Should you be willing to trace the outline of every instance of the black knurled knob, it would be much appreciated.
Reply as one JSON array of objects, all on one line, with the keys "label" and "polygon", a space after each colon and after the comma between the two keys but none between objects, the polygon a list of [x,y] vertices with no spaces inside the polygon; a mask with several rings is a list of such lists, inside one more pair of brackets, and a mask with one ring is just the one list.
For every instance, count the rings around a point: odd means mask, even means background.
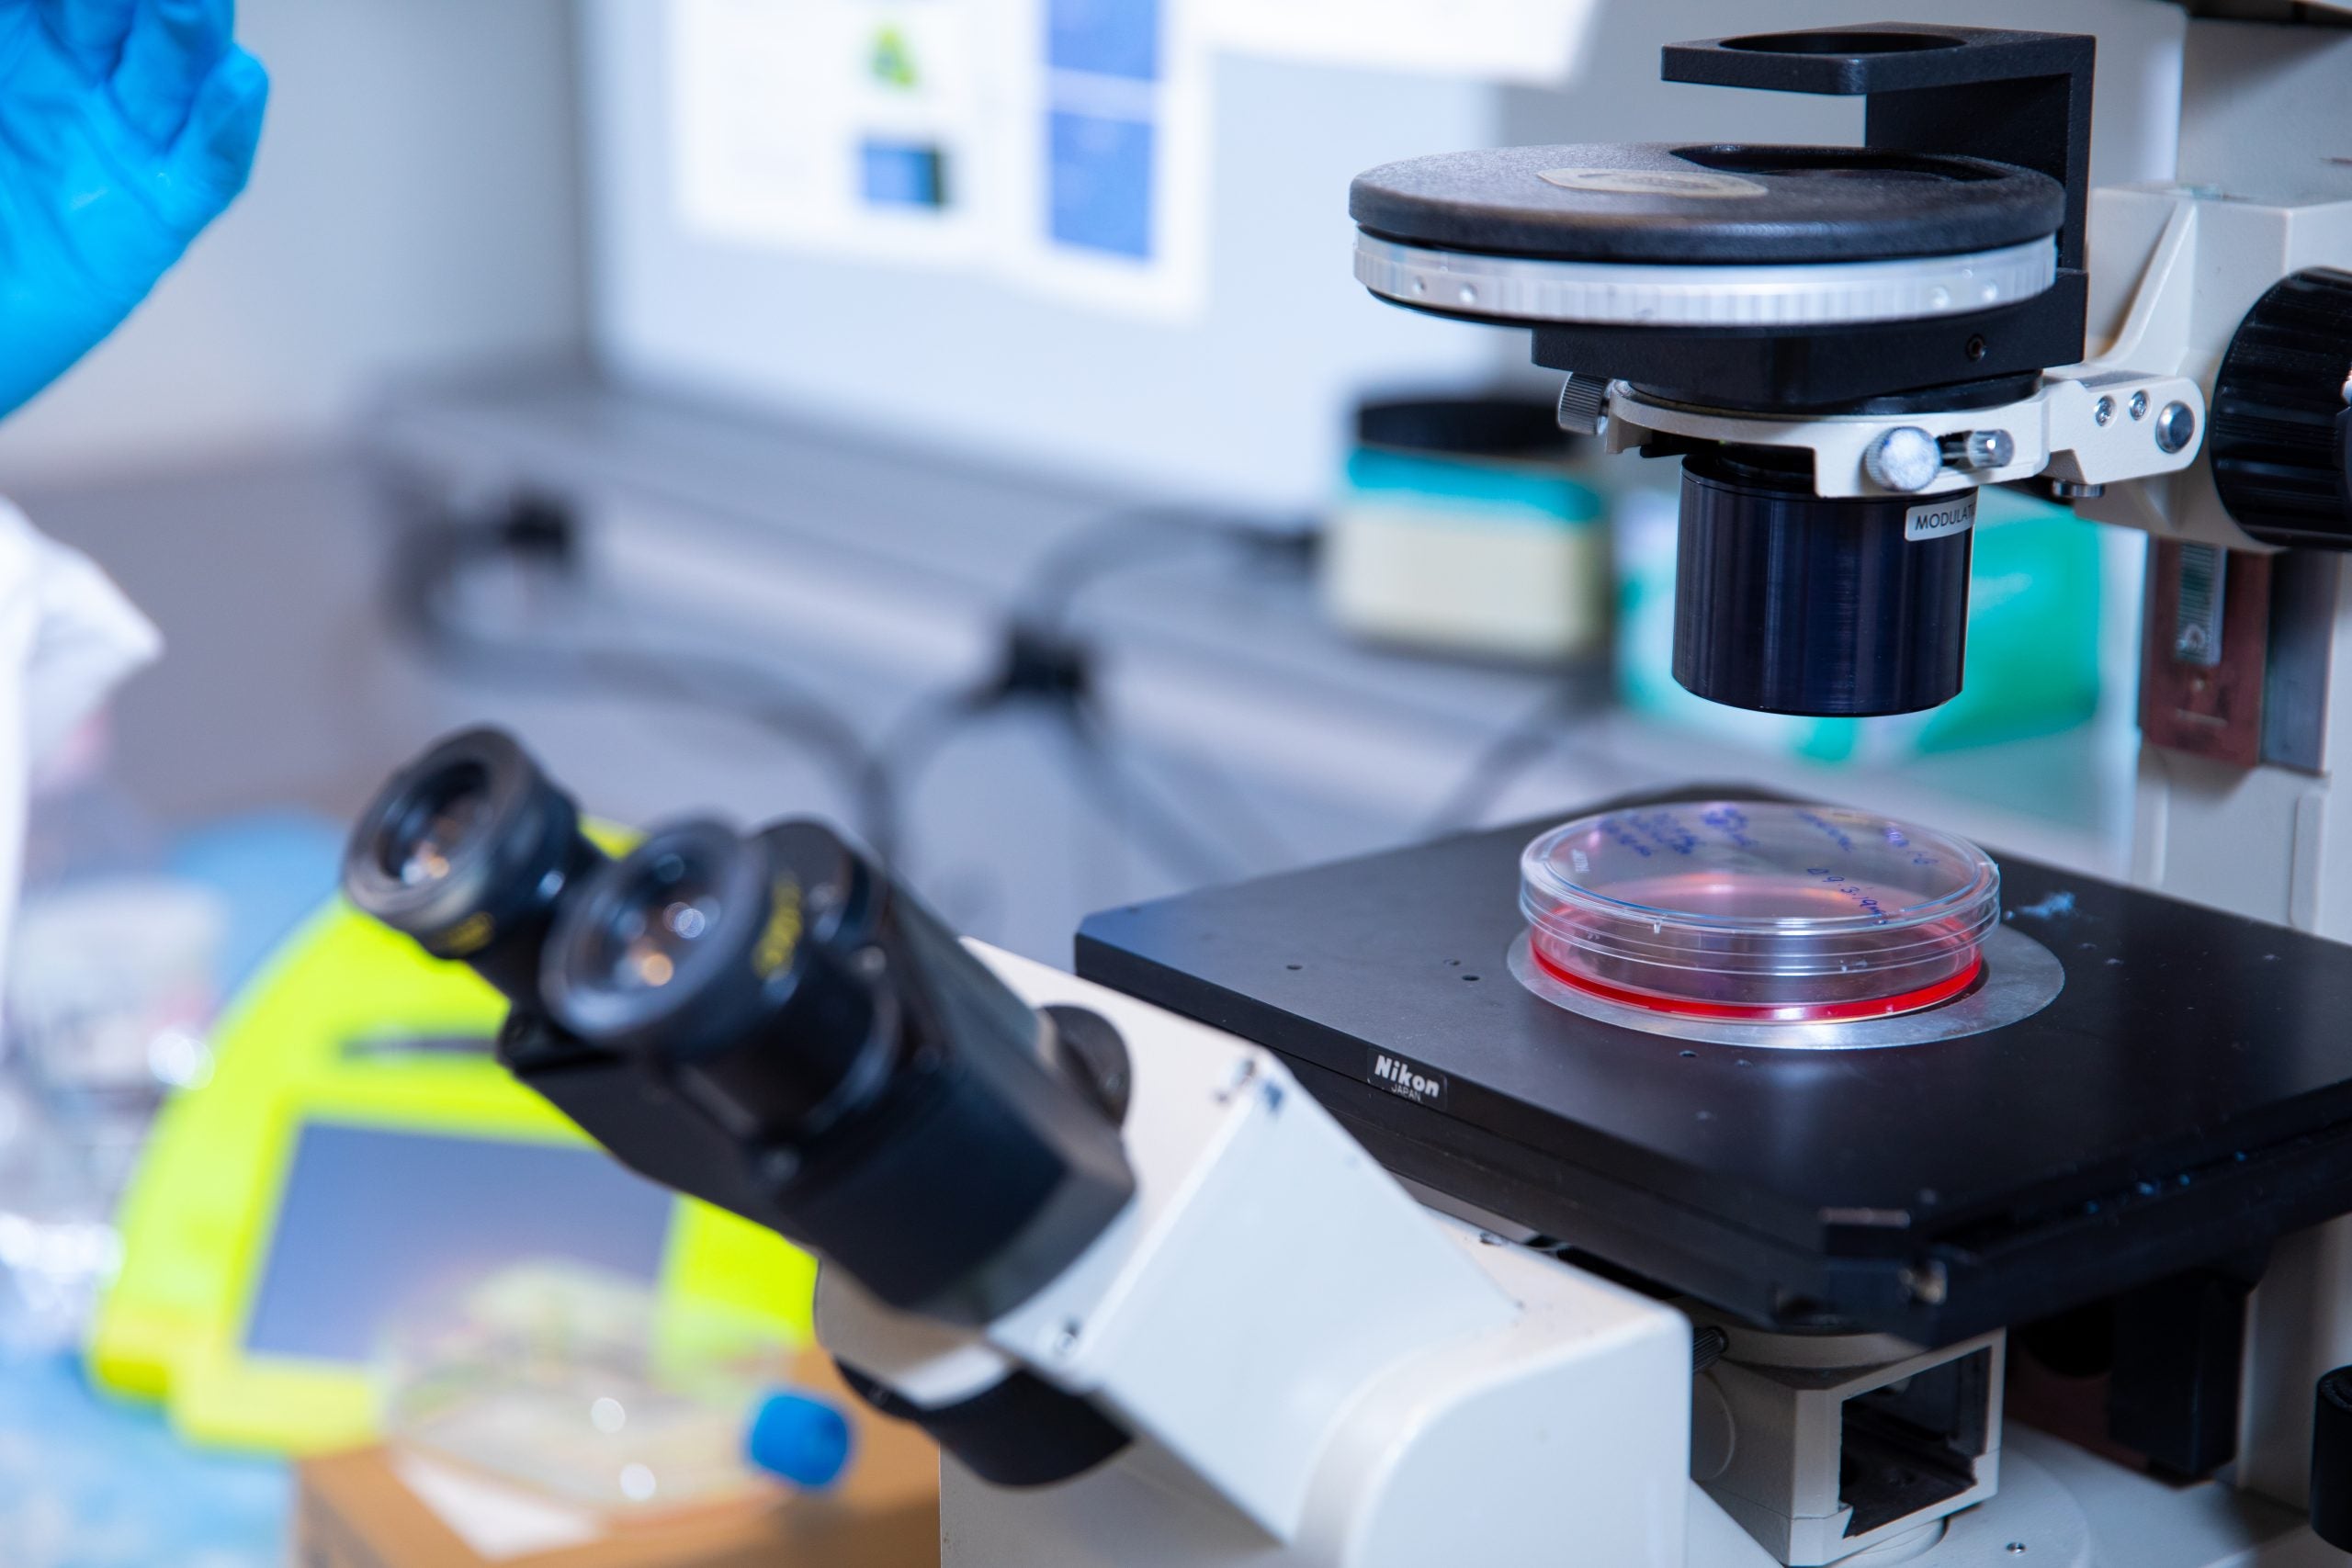
[{"label": "black knurled knob", "polygon": [[2321,1378],[2317,1390],[2311,1483],[2311,1518],[2315,1533],[2336,1549],[2352,1552],[2352,1367],[2345,1367]]},{"label": "black knurled knob", "polygon": [[2214,480],[2225,507],[2243,528],[2261,541],[2285,547],[2352,549],[2352,413],[2346,401],[2346,378],[2352,378],[2352,272],[2319,267],[2290,275],[2266,292],[2239,324],[2214,386],[2207,448]]}]

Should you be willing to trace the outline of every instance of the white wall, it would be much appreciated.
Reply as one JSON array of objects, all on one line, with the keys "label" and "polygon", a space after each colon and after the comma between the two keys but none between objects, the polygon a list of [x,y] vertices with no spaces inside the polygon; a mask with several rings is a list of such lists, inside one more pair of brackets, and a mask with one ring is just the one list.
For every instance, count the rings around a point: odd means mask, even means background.
[{"label": "white wall", "polygon": [[44,397],[0,427],[0,483],[39,482],[218,457],[337,433],[385,375],[571,351],[583,334],[571,7],[560,0],[244,0],[240,33],[274,73],[270,119],[252,188],[123,330]]},{"label": "white wall", "polygon": [[596,333],[606,361],[635,378],[880,429],[894,437],[1100,479],[1270,506],[1319,505],[1335,474],[1350,396],[1364,385],[1479,382],[1500,356],[1490,333],[1379,305],[1351,280],[1346,189],[1354,173],[1389,159],[1491,141],[1496,96],[1484,84],[1222,57],[1212,70],[1211,222],[1205,308],[1196,321],[1158,321],[1069,307],[986,277],[719,243],[685,231],[676,213],[663,6],[657,0],[594,0],[587,11]]},{"label": "white wall", "polygon": [[2171,178],[2177,147],[2185,17],[2180,7],[2144,0],[1601,0],[1584,69],[1572,85],[1557,93],[1516,90],[1507,93],[1502,132],[1514,144],[1555,141],[1858,142],[1862,136],[1863,100],[1660,82],[1659,51],[1671,42],[1751,32],[1894,21],[2093,34],[2099,41],[2094,96],[2093,184]]}]

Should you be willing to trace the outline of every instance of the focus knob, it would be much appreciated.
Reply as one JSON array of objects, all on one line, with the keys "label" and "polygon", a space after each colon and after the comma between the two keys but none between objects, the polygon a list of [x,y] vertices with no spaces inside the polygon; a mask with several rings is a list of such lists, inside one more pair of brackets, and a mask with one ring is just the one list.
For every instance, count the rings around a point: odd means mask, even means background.
[{"label": "focus knob", "polygon": [[2312,1471],[2311,1480],[2311,1518],[2316,1535],[2340,1551],[2352,1551],[2352,1366],[2327,1374],[2318,1384],[2315,1415]]},{"label": "focus knob", "polygon": [[2347,388],[2352,386],[2352,272],[2318,267],[2291,275],[2267,291],[2240,322],[2214,386],[2207,448],[2217,490],[2232,518],[2256,538],[2282,547],[2352,549],[2352,409],[2346,409]]}]

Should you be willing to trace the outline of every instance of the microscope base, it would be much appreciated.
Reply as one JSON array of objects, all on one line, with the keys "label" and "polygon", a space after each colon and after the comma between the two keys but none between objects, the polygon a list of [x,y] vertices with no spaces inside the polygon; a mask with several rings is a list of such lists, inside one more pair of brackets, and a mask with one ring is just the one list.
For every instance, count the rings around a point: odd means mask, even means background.
[{"label": "microscope base", "polygon": [[[1844,1562],[1853,1568],[2339,1568],[2343,1558],[2316,1539],[2292,1511],[2216,1483],[2175,1488],[2023,1427],[2011,1425],[2005,1435],[2001,1493],[1987,1502]],[[1338,1561],[1301,1548],[1283,1548],[1250,1530],[1234,1514],[1194,1502],[1132,1461],[1114,1464],[1066,1486],[1024,1495],[988,1487],[950,1461],[943,1468],[943,1568],[1001,1568],[1049,1562],[1059,1568],[1295,1568],[1343,1561],[1351,1568],[1384,1561],[1377,1553]],[[1774,1561],[1694,1484],[1689,1494],[1687,1568],[1777,1568]],[[1447,1560],[1458,1568],[1525,1568],[1580,1561],[1575,1521],[1562,1518],[1543,1553],[1488,1559],[1456,1553]]]}]

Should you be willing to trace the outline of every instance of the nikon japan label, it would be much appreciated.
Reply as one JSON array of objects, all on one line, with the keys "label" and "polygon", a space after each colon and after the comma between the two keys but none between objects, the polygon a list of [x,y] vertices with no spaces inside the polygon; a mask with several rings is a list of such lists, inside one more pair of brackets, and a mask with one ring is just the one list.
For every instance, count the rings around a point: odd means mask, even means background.
[{"label": "nikon japan label", "polygon": [[1366,1080],[1403,1098],[1442,1110],[1447,1102],[1448,1087],[1446,1076],[1433,1067],[1373,1047],[1367,1055]]},{"label": "nikon japan label", "polygon": [[1975,521],[1977,495],[1973,489],[1958,494],[1941,497],[1912,506],[1905,513],[1905,536],[1907,541],[1918,542],[1962,534],[1972,530]]}]

